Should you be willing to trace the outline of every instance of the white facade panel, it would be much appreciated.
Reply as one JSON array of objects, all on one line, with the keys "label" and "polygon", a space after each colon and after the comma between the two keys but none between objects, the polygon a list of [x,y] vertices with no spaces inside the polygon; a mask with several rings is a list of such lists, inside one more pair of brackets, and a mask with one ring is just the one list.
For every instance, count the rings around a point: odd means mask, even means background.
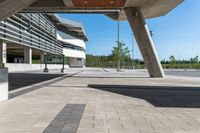
[{"label": "white facade panel", "polygon": [[67,43],[75,45],[73,46],[78,46],[83,48],[86,49],[86,45],[84,41],[79,39],[65,39],[63,40]]},{"label": "white facade panel", "polygon": [[57,38],[59,41],[71,44],[75,46],[77,46],[81,47],[85,49],[86,48],[86,44],[85,44],[84,40],[79,39],[71,36],[67,34],[60,31],[58,31],[57,36]]},{"label": "white facade panel", "polygon": [[83,67],[81,68],[85,67],[85,59],[75,58],[68,58],[69,62],[68,60],[69,64],[69,66],[72,67]]},{"label": "white facade panel", "polygon": [[81,58],[86,59],[86,56],[84,51],[81,51],[69,49],[63,48],[63,54],[67,57]]}]

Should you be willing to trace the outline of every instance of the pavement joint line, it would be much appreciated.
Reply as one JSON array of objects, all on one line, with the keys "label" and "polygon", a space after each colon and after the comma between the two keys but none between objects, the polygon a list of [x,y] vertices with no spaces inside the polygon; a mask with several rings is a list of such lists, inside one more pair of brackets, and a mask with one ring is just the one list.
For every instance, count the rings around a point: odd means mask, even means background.
[{"label": "pavement joint line", "polygon": [[65,79],[66,78],[71,77],[84,71],[78,71],[80,72],[76,72],[68,75],[68,74],[62,76],[57,78],[52,79],[42,82],[36,84],[32,84],[32,85],[16,89],[17,90],[11,90],[9,93],[9,99],[11,99],[20,95],[25,94],[27,93],[38,89],[49,85],[54,83]]}]

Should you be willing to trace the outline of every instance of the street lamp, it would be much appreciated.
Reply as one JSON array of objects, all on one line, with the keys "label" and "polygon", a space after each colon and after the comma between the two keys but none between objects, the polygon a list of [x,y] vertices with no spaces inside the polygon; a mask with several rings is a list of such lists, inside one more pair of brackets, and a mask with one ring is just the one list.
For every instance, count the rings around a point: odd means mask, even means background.
[{"label": "street lamp", "polygon": [[43,71],[44,72],[49,72],[48,68],[47,68],[46,55],[47,53],[45,51],[44,55],[44,59],[45,67]]},{"label": "street lamp", "polygon": [[132,36],[132,61],[133,59],[132,63],[132,67],[134,70],[134,62],[135,64],[134,57],[135,59],[134,54],[134,35],[132,33],[133,38]]},{"label": "street lamp", "polygon": [[65,55],[63,53],[62,57],[63,55],[63,59],[61,72],[62,73],[66,72],[65,71]]}]

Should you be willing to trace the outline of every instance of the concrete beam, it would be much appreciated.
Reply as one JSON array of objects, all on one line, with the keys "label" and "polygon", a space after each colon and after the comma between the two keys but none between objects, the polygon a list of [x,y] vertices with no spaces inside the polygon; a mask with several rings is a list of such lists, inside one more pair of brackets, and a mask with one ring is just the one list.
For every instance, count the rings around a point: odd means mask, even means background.
[{"label": "concrete beam", "polygon": [[126,8],[124,9],[131,28],[134,34],[140,50],[147,68],[149,73],[151,77],[164,77],[165,75],[164,73],[161,65],[152,39],[147,25],[145,21],[144,17],[140,9],[136,8]]},{"label": "concrete beam", "polygon": [[28,47],[25,47],[24,50],[24,63],[31,64],[32,64],[32,48]]},{"label": "concrete beam", "polygon": [[64,1],[62,0],[37,0],[37,1],[30,5],[30,7],[33,7],[46,8],[48,7],[52,9],[56,7],[58,7],[63,8],[61,7],[66,7],[65,4],[66,2],[67,4],[66,0],[64,4]]},{"label": "concrete beam", "polygon": [[26,7],[27,7],[37,0],[0,0],[0,20],[3,20],[20,11]]},{"label": "concrete beam", "polygon": [[40,58],[41,64],[44,64],[45,56],[45,52],[42,52],[41,50],[40,54]]}]

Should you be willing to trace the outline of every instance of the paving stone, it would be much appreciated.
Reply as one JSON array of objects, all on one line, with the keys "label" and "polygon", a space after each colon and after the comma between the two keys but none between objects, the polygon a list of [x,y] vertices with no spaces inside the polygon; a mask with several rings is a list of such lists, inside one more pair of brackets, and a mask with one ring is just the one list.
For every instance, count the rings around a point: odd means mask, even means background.
[{"label": "paving stone", "polygon": [[[200,90],[200,78],[167,76],[165,79],[153,78],[155,79],[148,78],[146,72],[129,70],[122,73],[118,73],[114,71],[104,72],[96,69],[92,71],[88,70],[71,77],[66,77],[60,80],[33,90],[25,94],[16,97],[0,104],[0,133],[15,132],[46,133],[55,133],[57,132],[70,133],[138,133],[196,133],[200,132]],[[138,76],[144,75],[139,78],[135,78]]]}]

